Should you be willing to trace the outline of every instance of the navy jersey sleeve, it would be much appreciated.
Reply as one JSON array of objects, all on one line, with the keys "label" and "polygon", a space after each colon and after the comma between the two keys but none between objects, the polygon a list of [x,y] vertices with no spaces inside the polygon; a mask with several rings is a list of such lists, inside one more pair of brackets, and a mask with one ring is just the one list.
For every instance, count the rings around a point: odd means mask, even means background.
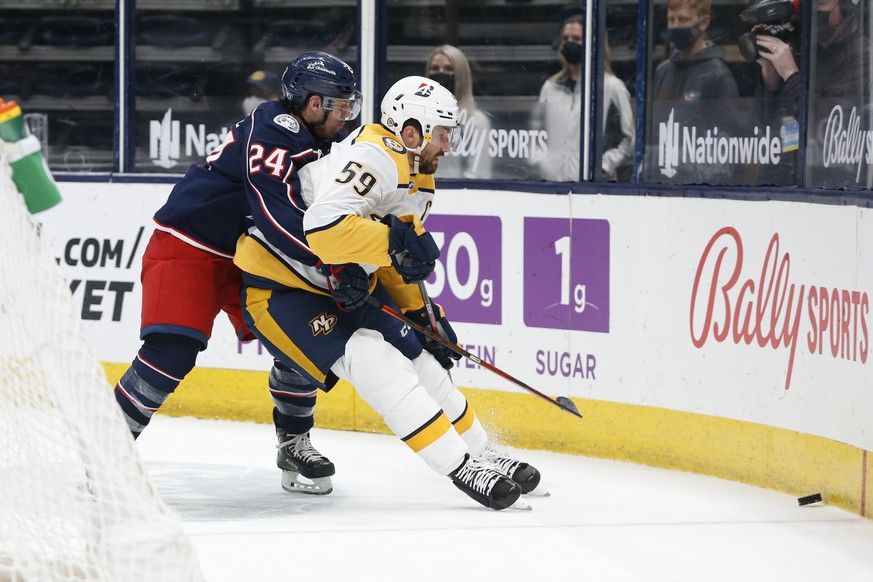
[{"label": "navy jersey sleeve", "polygon": [[227,147],[210,162],[214,170],[224,173],[240,175],[254,223],[268,241],[284,253],[298,256],[302,250],[308,254],[308,248],[299,233],[305,207],[300,190],[299,168],[319,158],[321,153],[315,139],[297,119],[284,111],[278,101],[263,104],[233,129],[235,143]]}]

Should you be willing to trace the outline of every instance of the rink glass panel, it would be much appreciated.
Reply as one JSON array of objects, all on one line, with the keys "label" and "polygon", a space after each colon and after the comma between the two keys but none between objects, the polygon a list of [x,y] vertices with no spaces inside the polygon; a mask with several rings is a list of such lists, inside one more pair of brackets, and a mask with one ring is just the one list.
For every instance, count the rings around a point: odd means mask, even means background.
[{"label": "rink glass panel", "polygon": [[[332,0],[283,2],[276,0],[220,0],[194,2],[180,10],[179,3],[162,0],[139,0],[136,13],[136,58],[134,125],[136,129],[135,150],[135,171],[184,173],[190,163],[200,163],[208,152],[218,145],[226,131],[245,115],[242,102],[246,94],[246,79],[253,71],[262,70],[281,76],[288,63],[303,52],[317,50],[332,53],[357,68],[357,4],[353,1]],[[169,11],[167,4],[174,4],[176,9]]]}]

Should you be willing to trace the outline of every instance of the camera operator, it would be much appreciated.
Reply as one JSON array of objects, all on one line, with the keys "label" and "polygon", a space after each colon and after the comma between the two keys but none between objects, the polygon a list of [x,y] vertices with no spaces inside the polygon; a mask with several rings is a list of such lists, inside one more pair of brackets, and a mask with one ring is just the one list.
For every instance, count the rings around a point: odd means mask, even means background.
[{"label": "camera operator", "polygon": [[[869,94],[869,84],[864,81],[864,71],[868,70],[870,55],[870,43],[862,36],[858,19],[859,0],[817,0],[818,49],[816,58],[817,70],[814,95],[825,97],[865,96]],[[778,38],[764,34],[758,34],[756,43],[760,49],[758,62],[762,68],[762,79],[766,90],[773,92],[788,89],[796,100],[799,96],[799,69],[790,46]],[[756,25],[754,29],[763,29],[764,25]]]},{"label": "camera operator", "polygon": [[[859,18],[860,0],[817,0],[816,22],[817,32],[817,45],[815,55],[816,71],[810,92],[820,102],[820,107],[813,110],[810,122],[814,124],[832,107],[835,99],[869,96],[869,71],[871,47],[868,40],[861,33]],[[764,121],[783,135],[783,163],[774,182],[785,183],[789,170],[793,182],[796,161],[791,152],[795,150],[799,135],[798,123],[800,104],[801,81],[792,43],[761,32],[767,26],[759,24],[751,29],[756,35],[763,93],[761,103],[761,113]],[[808,155],[814,155],[820,148],[811,145]],[[818,185],[828,185],[825,178],[816,181]],[[769,3],[773,0],[765,0],[757,4]],[[765,180],[774,176],[761,176]]]}]

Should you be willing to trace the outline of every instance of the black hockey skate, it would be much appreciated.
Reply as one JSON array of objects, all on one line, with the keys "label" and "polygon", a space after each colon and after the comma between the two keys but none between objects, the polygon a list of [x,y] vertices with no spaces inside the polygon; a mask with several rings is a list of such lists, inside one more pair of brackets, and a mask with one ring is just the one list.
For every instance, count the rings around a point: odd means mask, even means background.
[{"label": "black hockey skate", "polygon": [[541,475],[535,467],[487,447],[481,457],[493,464],[501,473],[516,482],[521,488],[523,494],[527,494],[543,496],[549,496],[549,492],[540,486]]},{"label": "black hockey skate", "polygon": [[331,493],[332,489],[332,482],[330,477],[335,474],[335,467],[333,463],[312,446],[309,433],[298,435],[289,434],[277,427],[278,445],[277,465],[282,471],[282,488],[287,491],[323,495]]},{"label": "black hockey skate", "polygon": [[479,457],[474,457],[467,455],[464,462],[454,471],[448,475],[457,487],[477,502],[491,509],[500,510],[510,507],[529,510],[530,506],[521,499],[521,487],[516,483],[498,471],[493,464]]}]

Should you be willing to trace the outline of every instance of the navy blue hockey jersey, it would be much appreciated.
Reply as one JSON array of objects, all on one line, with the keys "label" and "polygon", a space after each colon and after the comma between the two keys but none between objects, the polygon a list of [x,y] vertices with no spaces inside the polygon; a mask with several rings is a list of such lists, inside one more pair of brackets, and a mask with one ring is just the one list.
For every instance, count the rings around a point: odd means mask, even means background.
[{"label": "navy blue hockey jersey", "polygon": [[254,223],[273,236],[271,243],[280,249],[295,245],[295,240],[278,225],[300,222],[304,207],[300,194],[300,182],[296,172],[304,165],[319,158],[327,144],[319,143],[297,119],[286,112],[278,100],[262,104],[229,131],[221,145],[207,157],[204,165],[192,165],[185,176],[173,189],[166,203],[155,215],[156,228],[167,232],[196,247],[227,258],[233,258],[237,240],[252,223],[252,205],[258,205],[259,211],[254,213]]}]

